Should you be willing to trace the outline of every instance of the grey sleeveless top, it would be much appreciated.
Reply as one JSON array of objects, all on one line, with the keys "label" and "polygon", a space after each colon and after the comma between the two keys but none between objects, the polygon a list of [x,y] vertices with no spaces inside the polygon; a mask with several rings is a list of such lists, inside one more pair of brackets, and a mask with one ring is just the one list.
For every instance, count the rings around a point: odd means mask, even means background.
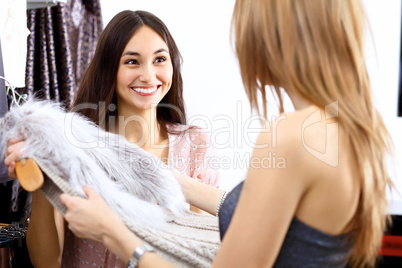
[{"label": "grey sleeveless top", "polygon": [[[351,250],[350,235],[339,235],[335,236],[324,233],[309,226],[300,221],[294,217],[289,228],[285,239],[274,266],[275,267],[346,267],[348,254]],[[220,210],[219,215],[219,224],[221,240],[222,240],[229,225],[239,198],[243,183],[240,183],[229,193]]]}]

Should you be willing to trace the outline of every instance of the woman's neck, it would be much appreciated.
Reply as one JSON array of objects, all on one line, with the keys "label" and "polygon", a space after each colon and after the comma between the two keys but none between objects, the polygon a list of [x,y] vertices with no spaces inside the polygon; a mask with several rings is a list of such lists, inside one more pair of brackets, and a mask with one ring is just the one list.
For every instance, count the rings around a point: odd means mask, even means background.
[{"label": "woman's neck", "polygon": [[147,110],[140,113],[121,113],[120,112],[115,124],[116,126],[115,132],[125,137],[129,141],[134,143],[144,149],[150,151],[154,145],[163,144],[167,138],[167,134],[161,127],[157,119],[156,115],[156,111]]},{"label": "woman's neck", "polygon": [[291,90],[285,89],[285,91],[289,97],[293,105],[295,110],[302,110],[307,108],[313,104],[298,94]]}]

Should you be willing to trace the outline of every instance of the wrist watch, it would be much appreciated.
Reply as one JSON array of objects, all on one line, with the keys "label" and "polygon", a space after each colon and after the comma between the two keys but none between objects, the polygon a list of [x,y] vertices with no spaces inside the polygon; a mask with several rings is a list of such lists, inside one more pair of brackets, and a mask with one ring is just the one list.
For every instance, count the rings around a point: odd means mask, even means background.
[{"label": "wrist watch", "polygon": [[139,262],[143,256],[146,252],[155,252],[154,248],[150,245],[145,243],[145,244],[142,245],[137,247],[133,253],[132,257],[129,260],[127,268],[137,268]]}]

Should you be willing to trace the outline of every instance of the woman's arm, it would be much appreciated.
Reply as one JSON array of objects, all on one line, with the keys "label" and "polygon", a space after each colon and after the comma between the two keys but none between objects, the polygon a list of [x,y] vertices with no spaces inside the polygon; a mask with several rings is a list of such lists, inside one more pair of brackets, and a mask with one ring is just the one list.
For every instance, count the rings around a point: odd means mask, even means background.
[{"label": "woman's arm", "polygon": [[300,135],[293,130],[293,122],[287,122],[289,127],[283,127],[275,133],[271,131],[263,131],[258,138],[239,200],[229,226],[212,267],[272,267],[279,253],[291,222],[303,197],[311,186],[311,179],[308,174],[311,167],[306,160],[306,154],[301,146]]},{"label": "woman's arm", "polygon": [[183,174],[176,170],[173,170],[174,176],[179,182],[182,188],[184,194],[188,203],[209,213],[216,216],[216,212],[219,201],[224,191],[220,190],[213,186],[207,185],[193,179],[188,176]]},{"label": "woman's arm", "polygon": [[[59,239],[59,235],[64,238],[64,227],[58,230],[55,222],[56,220],[54,212],[54,208],[40,191],[36,191],[32,193],[32,210],[28,227],[26,242],[31,262],[34,267],[60,267],[61,261],[62,246],[61,246],[63,239]],[[58,224],[59,228],[64,224]]]}]

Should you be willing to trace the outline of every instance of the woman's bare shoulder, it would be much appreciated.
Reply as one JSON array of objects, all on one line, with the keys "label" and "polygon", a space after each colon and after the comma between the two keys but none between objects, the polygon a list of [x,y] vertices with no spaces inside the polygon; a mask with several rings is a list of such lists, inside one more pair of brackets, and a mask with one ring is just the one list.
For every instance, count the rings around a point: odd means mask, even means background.
[{"label": "woman's bare shoulder", "polygon": [[336,118],[326,118],[325,111],[315,106],[310,106],[308,108],[290,113],[282,114],[272,120],[265,122],[259,138],[256,145],[258,149],[265,146],[269,152],[275,153],[276,156],[281,156],[286,159],[290,166],[293,162],[295,166],[307,166],[319,168],[322,164],[335,166],[337,164],[339,147],[339,134],[340,130]]}]

